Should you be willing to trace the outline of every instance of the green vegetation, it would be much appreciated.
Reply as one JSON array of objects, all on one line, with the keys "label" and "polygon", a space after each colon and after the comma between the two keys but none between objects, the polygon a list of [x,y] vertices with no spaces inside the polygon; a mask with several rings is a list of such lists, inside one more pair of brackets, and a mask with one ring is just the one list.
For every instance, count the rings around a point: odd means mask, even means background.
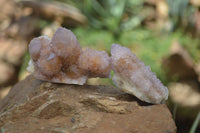
[{"label": "green vegetation", "polygon": [[193,38],[191,35],[187,34],[183,34],[183,32],[179,31],[176,32],[171,35],[172,36],[175,38],[178,38],[178,40],[180,43],[180,44],[184,46],[184,47],[189,53],[196,63],[199,61],[200,57],[200,40],[197,38]]},{"label": "green vegetation", "polygon": [[196,130],[200,121],[200,112],[199,112],[193,124],[189,133],[195,133]]},{"label": "green vegetation", "polygon": [[104,30],[112,34],[112,35],[115,39],[116,40],[120,38],[122,32],[130,30],[140,25],[142,21],[145,17],[143,13],[141,11],[143,7],[143,4],[145,0],[133,0],[135,1],[129,0],[84,0],[80,1],[74,1],[73,5],[75,5],[85,14],[88,19],[89,25],[94,29],[99,29]]},{"label": "green vegetation", "polygon": [[19,80],[21,78],[26,70],[27,67],[30,59],[31,59],[29,52],[27,51],[24,56],[23,59],[22,65],[19,72]]},{"label": "green vegetation", "polygon": [[194,26],[195,23],[193,21],[192,16],[193,18],[192,14],[193,14],[195,10],[199,10],[193,6],[189,4],[189,0],[167,0],[167,2],[169,6],[169,14],[170,20],[172,24],[172,29],[170,30],[175,31],[177,29],[182,29],[188,27],[186,28],[193,26]]}]

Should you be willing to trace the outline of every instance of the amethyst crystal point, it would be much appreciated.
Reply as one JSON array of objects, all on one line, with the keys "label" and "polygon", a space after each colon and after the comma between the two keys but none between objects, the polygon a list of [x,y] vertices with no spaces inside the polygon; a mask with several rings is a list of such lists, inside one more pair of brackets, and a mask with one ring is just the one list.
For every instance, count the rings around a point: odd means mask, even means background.
[{"label": "amethyst crystal point", "polygon": [[168,98],[168,89],[161,82],[156,76],[152,71],[151,73],[150,67],[147,66],[136,57],[136,55],[132,54],[130,50],[127,48],[117,44],[112,44],[111,51],[111,61],[113,72],[114,70],[113,82],[116,86],[122,89],[122,90],[126,92],[134,95],[141,100],[147,102],[157,104],[165,102]]}]

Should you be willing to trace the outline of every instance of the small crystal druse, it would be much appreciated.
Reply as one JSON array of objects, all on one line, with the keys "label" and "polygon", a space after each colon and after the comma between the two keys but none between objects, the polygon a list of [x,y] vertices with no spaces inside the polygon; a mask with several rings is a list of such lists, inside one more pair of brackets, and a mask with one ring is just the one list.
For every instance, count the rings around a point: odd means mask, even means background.
[{"label": "small crystal druse", "polygon": [[35,38],[30,42],[29,46],[29,50],[31,58],[27,70],[33,74],[35,78],[42,80],[53,82],[71,84],[76,84],[83,85],[88,78],[98,77],[102,78],[106,78],[110,77],[111,68],[114,71],[113,82],[116,86],[120,88],[126,92],[134,95],[143,101],[156,104],[163,103],[168,97],[168,90],[161,82],[156,76],[155,74],[151,72],[150,67],[147,66],[142,62],[127,48],[121,46],[117,44],[113,44],[111,48],[111,59],[105,51],[100,51],[89,49],[82,50],[75,35],[69,30],[65,28],[58,28],[51,40],[48,36],[42,36]]}]

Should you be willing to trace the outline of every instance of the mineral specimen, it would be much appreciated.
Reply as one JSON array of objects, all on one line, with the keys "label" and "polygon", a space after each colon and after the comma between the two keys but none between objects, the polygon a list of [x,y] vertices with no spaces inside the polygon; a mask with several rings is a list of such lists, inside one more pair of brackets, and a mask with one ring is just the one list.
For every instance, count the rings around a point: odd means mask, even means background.
[{"label": "mineral specimen", "polygon": [[168,97],[168,89],[161,82],[156,76],[155,74],[151,72],[150,67],[147,66],[142,62],[133,54],[131,52],[128,48],[124,47],[121,46],[117,44],[113,44],[111,48],[111,60],[112,70],[114,71],[113,82],[116,86],[120,88],[124,91],[133,95],[134,95],[141,100],[147,102],[156,104],[163,103]]},{"label": "mineral specimen", "polygon": [[82,50],[77,40],[75,35],[69,30],[64,28],[58,28],[51,40],[48,36],[42,36],[35,38],[30,42],[29,46],[29,50],[31,58],[27,70],[33,74],[35,78],[42,80],[53,82],[71,84],[76,84],[83,85],[88,78],[98,77],[102,78],[106,78],[110,77],[110,73],[111,69],[114,71],[113,82],[116,86],[120,88],[124,91],[133,95],[134,95],[143,101],[156,104],[163,103],[168,97],[168,90],[161,82],[156,76],[155,74],[151,72],[150,67],[147,66],[142,62],[127,48],[121,46],[117,44],[113,44],[111,48],[111,60],[108,54],[104,51],[100,51],[89,49]]},{"label": "mineral specimen", "polygon": [[70,30],[63,28],[58,28],[54,35],[52,39],[46,36],[37,37],[32,40],[29,45],[29,49],[31,60],[27,69],[29,72],[33,72],[35,78],[47,81],[54,82],[72,84],[79,84],[81,85],[85,83],[88,77],[109,77],[111,69],[110,58],[105,51],[100,51],[89,49],[84,50],[83,52],[74,34]]}]

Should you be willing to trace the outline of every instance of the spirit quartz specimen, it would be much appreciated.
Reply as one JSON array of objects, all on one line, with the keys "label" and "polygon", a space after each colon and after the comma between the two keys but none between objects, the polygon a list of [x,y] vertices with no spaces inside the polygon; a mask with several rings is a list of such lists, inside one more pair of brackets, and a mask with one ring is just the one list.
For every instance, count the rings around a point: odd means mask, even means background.
[{"label": "spirit quartz specimen", "polygon": [[31,41],[29,45],[29,49],[30,55],[32,60],[29,63],[29,67],[26,69],[30,72],[33,72],[35,78],[47,81],[54,82],[72,84],[79,84],[81,85],[85,83],[88,77],[100,77],[104,78],[109,77],[111,69],[110,58],[105,51],[100,51],[89,49],[84,50],[83,52],[74,34],[70,30],[63,28],[58,28],[54,35],[52,39],[46,36],[42,36],[35,38]]},{"label": "spirit quartz specimen", "polygon": [[48,36],[42,36],[35,38],[30,42],[29,46],[29,50],[31,58],[27,70],[33,74],[35,78],[42,80],[53,82],[71,84],[76,84],[83,85],[88,78],[96,77],[107,78],[110,76],[111,67],[114,72],[113,83],[124,91],[133,95],[134,95],[143,101],[156,104],[163,103],[168,97],[168,90],[161,82],[156,76],[155,74],[151,72],[150,67],[147,66],[142,62],[127,48],[121,46],[117,44],[113,44],[111,48],[111,59],[105,51],[99,51],[90,49],[86,49],[83,51],[78,42],[75,35],[69,30],[64,28],[58,28],[51,40]]},{"label": "spirit quartz specimen", "polygon": [[161,82],[156,76],[154,73],[152,73],[149,66],[144,66],[146,65],[142,62],[133,54],[131,52],[128,48],[124,47],[121,46],[117,44],[113,44],[111,48],[111,54],[112,70],[114,71],[113,82],[116,86],[120,88],[124,91],[133,95],[134,95],[141,100],[147,102],[156,104],[163,103],[168,97],[168,89]]}]

